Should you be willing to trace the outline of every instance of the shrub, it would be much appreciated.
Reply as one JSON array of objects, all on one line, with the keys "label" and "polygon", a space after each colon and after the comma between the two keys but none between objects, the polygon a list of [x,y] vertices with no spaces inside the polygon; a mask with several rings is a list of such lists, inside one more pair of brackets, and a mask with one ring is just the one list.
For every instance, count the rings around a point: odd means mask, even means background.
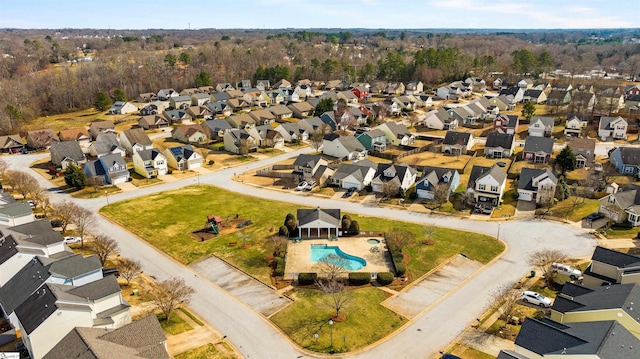
[{"label": "shrub", "polygon": [[405,275],[406,271],[406,269],[404,265],[401,261],[397,261],[397,263],[394,259],[394,263],[396,271],[396,276],[401,277]]},{"label": "shrub", "polygon": [[628,221],[625,221],[621,223],[614,223],[612,226],[613,229],[620,229],[625,230],[632,229],[633,227],[632,223]]},{"label": "shrub", "polygon": [[289,232],[287,226],[283,225],[281,226],[280,226],[278,234],[281,236],[288,236]]},{"label": "shrub", "polygon": [[215,163],[215,161],[213,160],[209,160],[208,163],[208,165],[214,165]]},{"label": "shrub", "polygon": [[351,272],[350,271],[348,280],[350,285],[365,285],[370,283],[371,277],[369,273],[361,272]]},{"label": "shrub", "polygon": [[412,200],[416,200],[418,197],[417,193],[414,191],[409,194],[409,199]]},{"label": "shrub", "polygon": [[406,271],[406,269],[403,263],[402,262],[404,258],[404,257],[400,248],[399,250],[396,245],[391,245],[393,244],[389,243],[388,247],[395,269],[395,273],[397,277],[401,277],[405,275]]},{"label": "shrub", "polygon": [[298,284],[301,285],[309,285],[314,284],[317,278],[317,273],[299,273],[298,278]]},{"label": "shrub", "polygon": [[275,268],[273,274],[273,276],[283,276],[284,274],[285,262],[283,257],[275,257],[274,261],[275,263]]},{"label": "shrub", "polygon": [[356,234],[360,232],[360,228],[358,222],[354,220],[355,221],[352,221],[349,227],[349,232],[352,233],[356,233]]},{"label": "shrub", "polygon": [[389,272],[379,272],[381,273],[377,273],[377,282],[381,285],[387,285],[393,282],[394,278],[394,277],[393,273]]},{"label": "shrub", "polygon": [[172,169],[168,169],[167,172],[167,174],[171,175],[173,172],[173,170]]}]

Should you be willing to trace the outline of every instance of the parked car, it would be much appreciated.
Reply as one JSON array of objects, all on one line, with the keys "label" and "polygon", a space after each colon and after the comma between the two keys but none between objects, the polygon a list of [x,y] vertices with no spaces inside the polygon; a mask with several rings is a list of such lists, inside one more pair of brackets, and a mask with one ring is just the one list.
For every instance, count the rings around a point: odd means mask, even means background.
[{"label": "parked car", "polygon": [[590,221],[594,221],[605,217],[605,215],[603,213],[595,212],[590,214],[585,218]]},{"label": "parked car", "polygon": [[308,185],[309,184],[305,181],[301,181],[303,182],[300,182],[298,186],[297,186],[295,190],[297,191],[301,191],[305,189]]},{"label": "parked car", "polygon": [[79,237],[71,236],[65,236],[63,239],[63,240],[65,244],[70,244],[79,243],[83,240]]},{"label": "parked car", "polygon": [[474,212],[481,214],[490,215],[492,212],[492,207],[486,207],[481,204],[477,203],[474,206]]},{"label": "parked car", "polygon": [[581,271],[568,265],[560,263],[552,263],[551,268],[552,272],[567,276],[571,278],[573,280],[577,279],[582,275]]},{"label": "parked car", "polygon": [[35,208],[35,202],[32,200],[27,200],[26,203],[28,203],[32,209]]},{"label": "parked car", "polygon": [[353,195],[357,190],[357,188],[355,187],[351,187],[346,191],[342,197],[345,198],[347,198]]},{"label": "parked car", "polygon": [[523,292],[520,299],[524,302],[527,303],[536,305],[547,308],[551,306],[551,299],[548,298],[536,292],[530,291],[527,291]]},{"label": "parked car", "polygon": [[305,188],[305,190],[309,191],[313,189],[317,185],[316,181],[310,181],[312,182],[308,182]]}]

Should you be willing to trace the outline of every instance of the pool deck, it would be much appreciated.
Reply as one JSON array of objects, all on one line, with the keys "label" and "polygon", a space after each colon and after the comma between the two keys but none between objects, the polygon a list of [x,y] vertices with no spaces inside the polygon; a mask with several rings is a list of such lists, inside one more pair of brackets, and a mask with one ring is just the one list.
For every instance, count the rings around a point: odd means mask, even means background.
[{"label": "pool deck", "polygon": [[[319,239],[306,239],[300,242],[296,243],[289,241],[287,245],[287,259],[284,278],[292,278],[292,275],[303,272],[316,272],[317,263],[311,262],[311,245],[321,245],[338,246],[344,253],[362,258],[367,262],[366,266],[353,272],[384,272],[393,271],[393,266],[390,258],[386,250],[386,245],[381,237],[341,237],[337,240]],[[380,244],[373,245],[368,243],[367,240],[372,238],[380,240]],[[380,251],[376,252],[371,251],[371,247],[378,247]]]}]

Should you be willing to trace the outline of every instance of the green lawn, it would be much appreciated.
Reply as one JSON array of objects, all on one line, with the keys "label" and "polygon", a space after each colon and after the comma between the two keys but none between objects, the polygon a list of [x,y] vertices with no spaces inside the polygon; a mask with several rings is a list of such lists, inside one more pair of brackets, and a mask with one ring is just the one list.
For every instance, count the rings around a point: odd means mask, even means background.
[{"label": "green lawn", "polygon": [[[178,359],[227,359],[236,358],[236,355],[226,355],[219,352],[213,344],[210,343],[205,345],[191,350],[177,355],[173,358]],[[224,342],[224,347],[230,352],[232,352],[231,348]]]},{"label": "green lawn", "polygon": [[579,221],[590,214],[598,211],[599,205],[599,201],[595,199],[589,199],[580,197],[570,196],[569,198],[561,202],[559,202],[550,210],[550,214],[556,217],[562,218],[566,218],[572,221]]},{"label": "green lawn", "polygon": [[174,335],[189,331],[193,329],[186,321],[179,317],[177,313],[172,313],[171,318],[169,321],[166,320],[164,314],[157,314],[157,317],[163,330],[168,333]]},{"label": "green lawn", "polygon": [[[269,232],[272,226],[276,229],[282,224],[287,213],[296,213],[297,205],[260,199],[226,191],[215,187],[202,185],[186,187],[179,190],[156,194],[128,201],[119,202],[102,208],[101,212],[135,233],[182,263],[187,264],[214,253],[267,283],[270,281],[270,268],[266,266],[264,258],[268,254],[264,247],[266,237],[273,233]],[[388,231],[395,228],[408,230],[416,236],[416,241],[406,249],[413,259],[407,267],[412,279],[425,273],[456,253],[463,253],[473,259],[486,263],[498,254],[504,249],[503,245],[489,236],[449,229],[438,228],[434,238],[435,246],[418,245],[418,241],[424,236],[423,226],[411,223],[352,215],[352,220],[357,220],[362,231]],[[203,228],[208,214],[221,215],[224,221],[227,217],[233,218],[238,213],[241,218],[250,219],[255,223],[236,232],[218,236],[213,239],[202,242],[190,236],[190,232]],[[242,248],[243,236],[247,238],[247,248]],[[238,244],[230,247],[229,242],[235,242]]]},{"label": "green lawn", "polygon": [[[386,336],[404,324],[406,320],[397,314],[380,305],[385,298],[384,293],[376,288],[368,287],[352,291],[353,296],[344,311],[346,315],[346,321],[333,323],[333,349],[337,352],[345,352],[360,348],[377,341]],[[318,352],[331,352],[330,341],[330,330],[328,322],[333,310],[326,304],[330,301],[326,294],[315,290],[302,289],[296,291],[295,296],[296,302],[274,315],[271,320],[287,334],[297,344],[306,349]],[[315,343],[314,334],[318,333],[318,344]]]}]

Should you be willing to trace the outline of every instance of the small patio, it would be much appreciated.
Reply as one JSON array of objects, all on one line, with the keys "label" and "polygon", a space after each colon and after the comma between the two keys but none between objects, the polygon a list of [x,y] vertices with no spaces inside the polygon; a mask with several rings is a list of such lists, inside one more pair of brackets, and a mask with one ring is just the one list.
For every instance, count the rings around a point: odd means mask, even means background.
[{"label": "small patio", "polygon": [[[287,247],[287,261],[285,267],[284,279],[292,279],[296,277],[298,273],[305,272],[315,272],[317,263],[311,261],[311,245],[317,245],[338,246],[344,253],[364,259],[367,263],[366,266],[353,272],[368,272],[372,273],[383,272],[393,272],[394,268],[387,250],[386,244],[382,237],[368,236],[355,236],[353,237],[340,237],[334,240],[328,239],[307,239],[297,242],[289,241]],[[380,241],[379,244],[369,244],[368,239],[375,239]]]}]

